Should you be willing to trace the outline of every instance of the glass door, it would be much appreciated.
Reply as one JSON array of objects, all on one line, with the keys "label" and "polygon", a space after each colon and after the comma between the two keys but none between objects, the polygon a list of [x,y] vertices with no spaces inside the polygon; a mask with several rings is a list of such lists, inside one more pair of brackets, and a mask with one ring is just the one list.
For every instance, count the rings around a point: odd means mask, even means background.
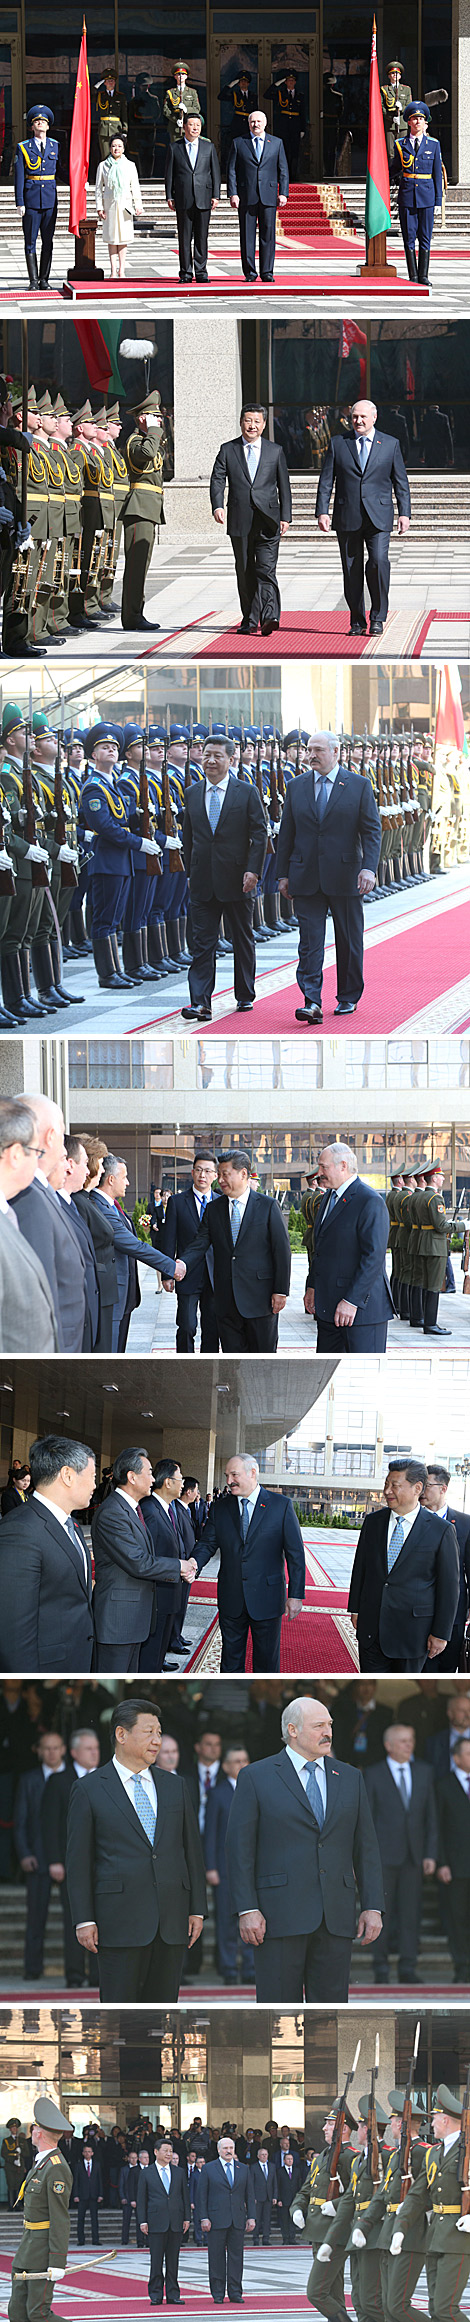
[{"label": "glass door", "polygon": [[0,10],[0,178],[11,179],[16,146],[24,130],[21,83],[21,45],[18,19],[16,10]]},{"label": "glass door", "polygon": [[[232,137],[243,130],[245,118],[243,88],[240,92],[240,77],[249,76],[248,98],[252,106],[260,105],[266,112],[270,131],[284,138],[292,177],[314,178],[319,166],[319,57],[317,32],[299,38],[292,30],[289,39],[275,38],[264,30],[256,31],[256,22],[249,35],[238,32],[235,21],[233,33],[212,36],[210,53],[210,133],[218,150],[224,178]],[[291,114],[286,79],[289,69],[295,72],[302,136],[297,135],[295,118]]]}]

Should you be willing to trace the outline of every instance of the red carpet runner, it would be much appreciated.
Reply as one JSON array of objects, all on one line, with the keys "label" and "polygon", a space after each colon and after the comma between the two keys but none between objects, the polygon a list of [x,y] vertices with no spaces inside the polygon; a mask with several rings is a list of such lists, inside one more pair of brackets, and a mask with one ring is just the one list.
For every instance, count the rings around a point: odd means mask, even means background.
[{"label": "red carpet runner", "polygon": [[[452,911],[440,914],[434,924],[431,904],[429,919],[365,951],[365,991],[356,1015],[335,1019],[336,969],[333,964],[326,969],[323,986],[323,1030],[355,1036],[391,1033],[415,1013],[431,1004],[468,974],[470,951],[470,911],[468,899]],[[293,1032],[308,1032],[308,1027],[295,1024],[295,1009],[301,998],[294,976],[291,984],[256,1001],[253,1012],[242,1019],[231,1009],[204,1028],[204,1040],[216,1035],[289,1035]]]},{"label": "red carpet runner", "polygon": [[[74,2250],[69,2259],[70,2284],[60,2281],[60,2312],[67,2322],[99,2322],[138,2322],[149,2314],[147,2267],[140,2278],[130,2270],[126,2272],[125,2258],[120,2251],[118,2258],[94,2269],[86,2267],[83,2250],[78,2252],[77,2272],[73,2272]],[[289,2287],[282,2290],[282,2276],[279,2291],[269,2295],[249,2291],[249,2273],[245,2272],[244,2307],[249,2314],[269,2317],[270,2312],[284,2316],[288,2308],[291,2316],[308,2311],[306,2295]],[[209,2291],[207,2253],[191,2249],[188,2254],[192,2262],[200,2268],[200,2283],[193,2289],[186,2270],[183,2251],[180,2263],[180,2289],[188,2312],[198,2315],[213,2314],[214,2310]],[[0,2282],[7,2296],[10,2288],[10,2259],[2,2256],[0,2260]],[[263,2252],[256,2255],[262,2264]],[[80,2278],[78,2264],[84,2268]],[[247,2250],[251,2246],[247,2237]]]},{"label": "red carpet runner", "polygon": [[[242,658],[272,660],[280,653],[283,658],[301,659],[305,657],[333,659],[345,657],[352,660],[362,658],[367,648],[382,660],[386,651],[386,633],[378,639],[371,639],[368,632],[363,638],[350,635],[349,613],[345,608],[322,612],[292,611],[282,613],[280,630],[265,638],[258,633],[241,642],[237,626],[230,627],[201,647],[197,658],[227,662]],[[406,659],[419,658],[433,614],[423,617],[422,613],[410,619],[410,627],[406,642]],[[399,656],[405,658],[405,640]]]}]

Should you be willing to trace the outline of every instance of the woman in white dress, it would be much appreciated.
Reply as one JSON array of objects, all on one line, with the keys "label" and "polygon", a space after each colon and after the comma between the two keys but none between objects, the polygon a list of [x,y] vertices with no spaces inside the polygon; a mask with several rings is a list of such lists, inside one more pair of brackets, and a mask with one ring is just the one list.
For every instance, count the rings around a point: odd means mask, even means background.
[{"label": "woman in white dress", "polygon": [[133,217],[144,215],[139,179],[135,164],[126,157],[123,136],[118,134],[112,138],[108,157],[99,164],[96,181],[96,202],[98,219],[103,221],[103,235],[109,247],[111,278],[121,278],[125,275],[127,245],[133,237]]}]

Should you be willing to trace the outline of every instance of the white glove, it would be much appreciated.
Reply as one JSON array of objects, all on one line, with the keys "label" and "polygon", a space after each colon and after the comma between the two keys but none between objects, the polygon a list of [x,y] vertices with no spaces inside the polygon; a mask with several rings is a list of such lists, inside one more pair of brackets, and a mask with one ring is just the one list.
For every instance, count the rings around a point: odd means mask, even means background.
[{"label": "white glove", "polygon": [[25,859],[40,862],[48,863],[48,853],[36,842],[28,847]]},{"label": "white glove", "polygon": [[48,2267],[48,2278],[53,2281],[56,2281],[64,2277],[65,2268]]},{"label": "white glove", "polygon": [[395,2231],[393,2235],[390,2247],[390,2254],[394,2256],[401,2254],[404,2238],[403,2232],[399,2231]]},{"label": "white glove", "polygon": [[470,2213],[464,2216],[461,2216],[457,2223],[457,2230],[466,2233],[470,2233]]},{"label": "white glove", "polygon": [[85,842],[90,843],[92,842],[96,833],[92,830],[85,830]]},{"label": "white glove", "polygon": [[12,861],[10,856],[5,848],[0,848],[0,870],[12,869]]},{"label": "white glove", "polygon": [[178,837],[169,836],[165,838],[165,845],[170,850],[180,849],[180,841]]},{"label": "white glove", "polygon": [[357,2227],[353,2230],[351,2238],[352,2246],[357,2249],[362,2248],[366,2246],[366,2238],[362,2230]]},{"label": "white glove", "polygon": [[277,821],[273,821],[271,824],[271,830],[273,835],[277,835],[279,832],[281,827],[281,823],[280,819]]},{"label": "white glove", "polygon": [[19,217],[23,217],[24,213],[24,205],[16,205],[16,213]]},{"label": "white glove", "polygon": [[330,2246],[327,2242],[321,2244],[317,2251],[317,2258],[319,2262],[326,2263],[330,2261],[332,2253]]},{"label": "white glove", "polygon": [[322,2205],[321,2214],[334,2217],[336,2213],[333,2201],[328,2201]]},{"label": "white glove", "polygon": [[303,2212],[298,2209],[293,2210],[293,2222],[299,2227],[303,2228],[305,2223]]},{"label": "white glove", "polygon": [[76,862],[77,858],[74,850],[69,846],[67,842],[64,842],[59,849],[58,860],[65,862]]},{"label": "white glove", "polygon": [[161,846],[156,840],[146,839],[142,839],[142,846],[145,853],[151,856],[160,856],[161,850]]}]

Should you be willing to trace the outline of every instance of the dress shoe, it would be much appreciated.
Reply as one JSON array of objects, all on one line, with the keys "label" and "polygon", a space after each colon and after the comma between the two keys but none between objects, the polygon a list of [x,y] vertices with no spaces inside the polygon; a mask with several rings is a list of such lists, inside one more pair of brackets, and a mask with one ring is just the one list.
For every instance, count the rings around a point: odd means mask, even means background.
[{"label": "dress shoe", "polygon": [[269,621],[269,622],[261,624],[261,633],[263,637],[267,637],[280,629],[280,621]]},{"label": "dress shoe", "polygon": [[170,1673],[179,1673],[177,1662],[169,1661],[165,1660],[163,1667],[165,1674]]},{"label": "dress shoe", "polygon": [[384,627],[384,622],[376,615],[371,615],[369,627],[370,627],[370,635],[378,635],[383,633]]},{"label": "dress shoe", "polygon": [[190,1641],[181,1636],[177,1640],[173,1640],[171,1648],[172,1652],[183,1653],[190,1649]]},{"label": "dress shoe", "polygon": [[237,1012],[251,1012],[255,1003],[251,1001],[243,1003],[239,1002],[237,1004]]},{"label": "dress shoe", "polygon": [[182,1007],[181,1014],[185,1020],[196,1020],[206,1022],[211,1020],[211,1009],[207,1010],[201,1007],[189,1005]]},{"label": "dress shoe", "polygon": [[350,635],[367,635],[367,625],[365,621],[357,620],[350,623]]},{"label": "dress shoe", "polygon": [[323,1016],[321,1007],[317,1003],[310,1006],[299,1007],[295,1011],[295,1016],[297,1021],[314,1022],[323,1022]]},{"label": "dress shoe", "polygon": [[334,1010],[335,1016],[342,1015],[348,1015],[356,1012],[357,1004],[350,1001],[339,1001]]},{"label": "dress shoe", "polygon": [[452,1332],[444,1326],[443,1327],[437,1324],[428,1328],[424,1327],[423,1335],[442,1336],[448,1336],[452,1335]]}]

